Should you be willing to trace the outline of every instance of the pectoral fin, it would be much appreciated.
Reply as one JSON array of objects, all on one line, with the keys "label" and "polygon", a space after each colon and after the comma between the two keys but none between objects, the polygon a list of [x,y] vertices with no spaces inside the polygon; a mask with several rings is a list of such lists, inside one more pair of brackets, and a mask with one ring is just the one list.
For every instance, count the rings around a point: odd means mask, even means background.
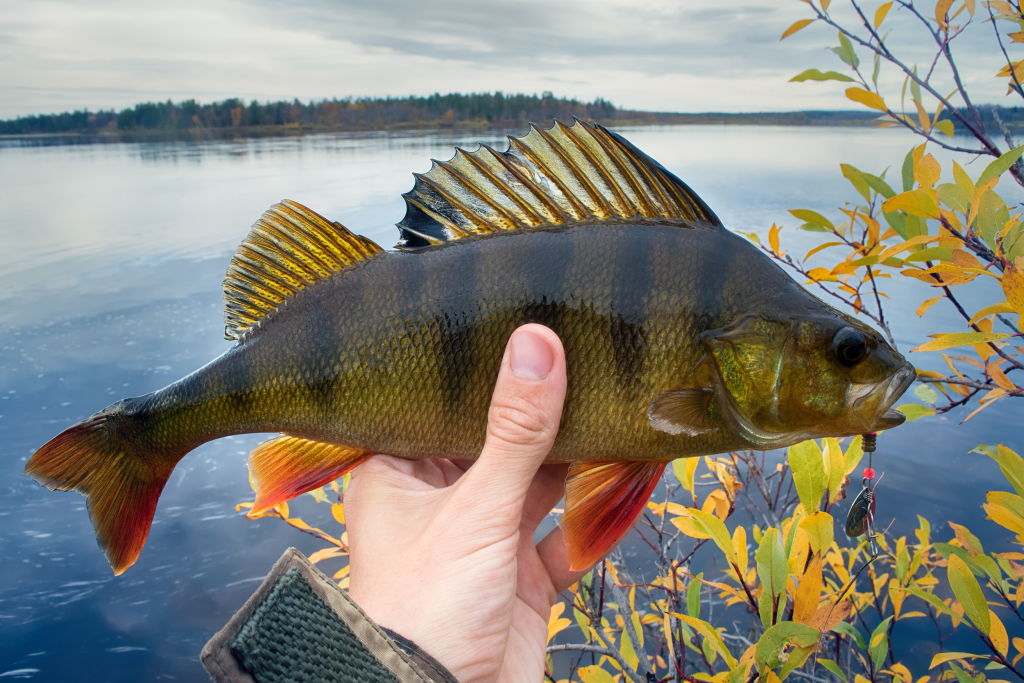
[{"label": "pectoral fin", "polygon": [[249,514],[257,514],[308,491],[318,488],[337,479],[353,469],[373,454],[330,444],[284,435],[259,445],[250,454],[248,464],[256,492],[256,500]]},{"label": "pectoral fin", "polygon": [[648,501],[666,466],[664,462],[647,461],[631,462],[575,463],[571,465],[566,483],[566,508],[561,525],[569,546],[570,570],[575,571],[584,570],[598,561],[625,536]]},{"label": "pectoral fin", "polygon": [[650,424],[654,429],[675,435],[684,433],[692,437],[718,429],[710,415],[710,408],[714,393],[711,389],[699,389],[681,388],[664,391],[653,402],[648,413]]}]

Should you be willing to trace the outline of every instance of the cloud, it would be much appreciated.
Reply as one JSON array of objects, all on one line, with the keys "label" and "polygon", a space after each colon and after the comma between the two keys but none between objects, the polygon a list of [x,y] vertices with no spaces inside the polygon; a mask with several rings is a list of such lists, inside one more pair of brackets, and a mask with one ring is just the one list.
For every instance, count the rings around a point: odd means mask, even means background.
[{"label": "cloud", "polygon": [[[804,69],[843,67],[825,48],[834,39],[834,31],[814,26],[780,44],[781,31],[807,13],[802,3],[759,0],[709,4],[695,0],[519,0],[500,2],[493,0],[301,0],[286,3],[269,0],[185,0],[172,4],[98,0],[48,0],[30,3],[0,0],[0,117],[82,108],[119,108],[147,100],[196,98],[205,101],[235,96],[265,100],[421,94],[459,91],[551,92],[586,99],[602,96],[621,106],[660,111],[757,111],[847,107],[836,84],[787,84],[788,77]],[[965,79],[978,89],[981,100],[1000,100],[1001,88],[990,76],[1000,67],[983,35],[985,28],[961,37]],[[910,63],[929,64],[935,49],[910,28],[914,18],[893,11],[887,21],[901,41],[910,40]],[[902,79],[883,71],[882,83],[898,92]]]}]

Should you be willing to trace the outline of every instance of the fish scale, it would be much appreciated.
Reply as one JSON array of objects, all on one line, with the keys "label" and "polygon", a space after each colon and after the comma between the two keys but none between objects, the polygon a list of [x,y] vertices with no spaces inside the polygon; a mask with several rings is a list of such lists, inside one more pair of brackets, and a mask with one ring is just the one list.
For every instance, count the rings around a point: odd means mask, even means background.
[{"label": "fish scale", "polygon": [[201,443],[232,434],[281,431],[282,435],[253,449],[248,464],[256,492],[254,514],[334,480],[379,452],[413,460],[436,457],[477,458],[485,438],[489,404],[507,341],[519,326],[537,322],[555,331],[564,346],[568,381],[560,428],[546,462],[570,464],[562,523],[573,569],[592,565],[626,533],[670,460],[751,448],[778,448],[816,436],[840,436],[891,427],[903,420],[890,406],[913,380],[913,368],[874,331],[810,295],[748,241],[730,232],[690,188],[623,138],[600,127],[576,121],[510,141],[509,151],[462,152],[415,178],[395,251],[389,251],[298,204],[286,201],[267,210],[238,249],[224,283],[226,336],[238,345],[196,372],[150,395],[121,401],[56,436],[31,457],[25,471],[49,488],[85,493],[98,539],[117,574],[132,564],[142,550],[161,490],[179,459]]}]

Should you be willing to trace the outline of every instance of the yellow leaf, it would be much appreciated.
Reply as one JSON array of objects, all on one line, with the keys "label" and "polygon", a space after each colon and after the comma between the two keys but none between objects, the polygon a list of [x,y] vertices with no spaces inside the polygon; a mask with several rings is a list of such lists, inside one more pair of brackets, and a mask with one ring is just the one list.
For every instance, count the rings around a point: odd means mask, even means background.
[{"label": "yellow leaf", "polygon": [[813,23],[814,19],[804,19],[796,22],[789,27],[781,36],[780,40],[783,40],[789,36],[801,30],[812,23]]},{"label": "yellow leaf", "polygon": [[995,363],[986,363],[986,371],[992,379],[995,384],[1006,391],[1014,391],[1017,387],[1007,377],[1000,367]]},{"label": "yellow leaf", "polygon": [[971,333],[937,334],[933,340],[911,350],[913,352],[935,351],[954,347],[981,344],[1006,339],[1012,335],[1001,333],[969,332]]},{"label": "yellow leaf", "polygon": [[948,24],[946,16],[954,0],[938,0],[935,10],[935,14],[936,20],[940,27],[946,28]]},{"label": "yellow leaf", "polygon": [[931,669],[951,661],[958,661],[976,658],[981,658],[985,659],[986,657],[969,653],[959,652],[943,652],[935,655],[932,660],[929,669]]},{"label": "yellow leaf", "polygon": [[925,301],[920,305],[916,311],[916,315],[920,317],[936,303],[940,300],[944,298],[943,296],[938,296],[929,299]]},{"label": "yellow leaf", "polygon": [[547,641],[549,642],[553,637],[566,628],[573,622],[566,618],[560,618],[565,609],[565,602],[557,602],[551,608],[548,625],[548,632]]},{"label": "yellow leaf", "polygon": [[341,524],[345,524],[344,505],[339,503],[332,505],[331,511],[333,516],[337,522]]},{"label": "yellow leaf", "polygon": [[799,521],[799,527],[805,531],[812,552],[816,555],[821,555],[830,548],[834,539],[834,521],[831,515],[825,512],[816,512]]},{"label": "yellow leaf", "polygon": [[315,564],[322,560],[344,554],[344,549],[337,547],[330,547],[315,552],[311,555],[308,558],[311,563]]},{"label": "yellow leaf", "polygon": [[773,253],[780,257],[783,255],[780,251],[779,233],[780,229],[774,222],[769,232],[769,244]]},{"label": "yellow leaf", "polygon": [[614,683],[617,679],[599,665],[587,666],[577,669],[577,674],[582,683]]},{"label": "yellow leaf", "polygon": [[865,105],[871,108],[885,112],[887,111],[887,107],[880,96],[870,91],[860,88],[850,88],[846,90],[846,97],[851,100]]},{"label": "yellow leaf", "polygon": [[999,313],[1010,313],[1014,312],[1014,308],[1007,302],[1002,302],[988,306],[977,312],[970,320],[968,324],[973,325],[979,320],[988,316]]},{"label": "yellow leaf", "polygon": [[934,122],[934,128],[951,138],[955,135],[955,130],[953,122],[949,118]]},{"label": "yellow leaf", "polygon": [[727,518],[731,507],[730,500],[722,489],[715,489],[706,499],[702,507],[702,511],[706,513],[712,514],[723,521]]},{"label": "yellow leaf", "polygon": [[939,209],[930,193],[924,189],[920,188],[894,196],[883,203],[883,210],[887,213],[899,210],[905,211],[912,215],[932,219],[938,219],[940,215]]},{"label": "yellow leaf", "polygon": [[[1024,320],[1024,273],[1013,263],[1009,263],[1005,269],[1002,278],[1002,287],[1008,303]],[[1017,326],[1021,327],[1020,322]]]},{"label": "yellow leaf", "polygon": [[801,576],[794,600],[792,621],[806,624],[814,615],[817,611],[822,585],[822,564],[820,555],[815,555],[808,565],[806,572]]},{"label": "yellow leaf", "polygon": [[874,18],[874,26],[877,30],[880,27],[893,3],[892,0],[882,5],[876,10]]},{"label": "yellow leaf", "polygon": [[823,456],[825,472],[825,483],[829,496],[828,505],[833,505],[837,500],[846,473],[844,455],[837,439],[833,438],[825,438],[825,450]]},{"label": "yellow leaf", "polygon": [[1008,654],[1009,642],[1007,631],[995,612],[990,609],[989,614],[991,628],[988,635],[994,646],[1004,657]]},{"label": "yellow leaf", "polygon": [[916,100],[914,102],[918,112],[918,119],[921,127],[926,134],[931,130],[931,123],[929,115],[924,108],[922,103]]},{"label": "yellow leaf", "polygon": [[819,608],[814,615],[807,623],[807,625],[819,631],[826,632],[830,631],[839,623],[847,619],[855,612],[855,608],[853,604],[850,600],[845,600],[835,605],[831,602],[827,602]]},{"label": "yellow leaf", "polygon": [[287,502],[281,502],[273,508],[279,513],[283,519],[288,519],[289,515],[289,507]]}]

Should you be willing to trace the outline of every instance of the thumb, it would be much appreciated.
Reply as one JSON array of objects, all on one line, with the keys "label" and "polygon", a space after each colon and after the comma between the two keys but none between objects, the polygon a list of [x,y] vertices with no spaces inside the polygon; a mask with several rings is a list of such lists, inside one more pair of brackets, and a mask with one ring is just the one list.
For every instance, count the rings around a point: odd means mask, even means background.
[{"label": "thumb", "polygon": [[507,344],[490,406],[485,443],[478,460],[464,476],[465,490],[482,504],[493,507],[521,504],[534,476],[551,449],[558,430],[566,389],[565,359],[563,347],[557,335],[545,326],[529,324],[516,329]]}]

